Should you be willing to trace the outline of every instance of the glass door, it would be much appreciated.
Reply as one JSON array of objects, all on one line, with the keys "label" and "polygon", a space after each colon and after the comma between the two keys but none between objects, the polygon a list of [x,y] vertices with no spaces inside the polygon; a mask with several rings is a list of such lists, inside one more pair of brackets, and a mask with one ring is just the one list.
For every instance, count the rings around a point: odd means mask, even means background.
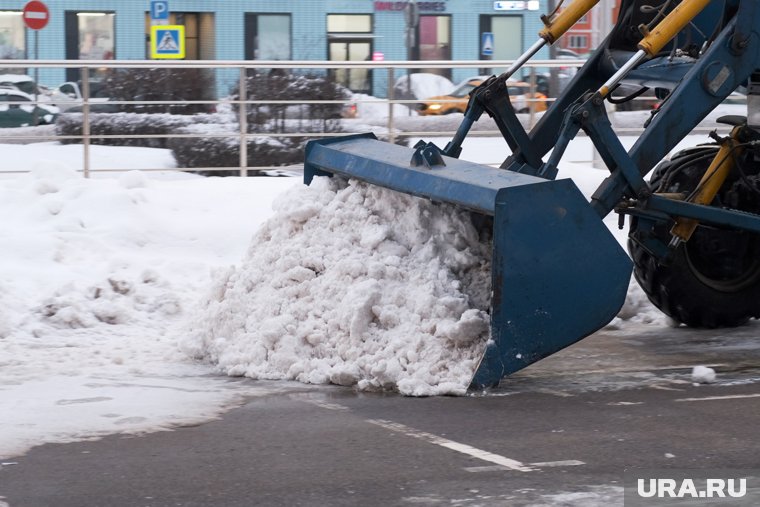
[{"label": "glass door", "polygon": [[[371,42],[364,40],[355,40],[345,39],[329,42],[329,57],[330,61],[368,61],[371,59]],[[362,68],[360,69],[334,69],[333,74],[335,81],[354,92],[359,93],[371,94],[371,70]]]},{"label": "glass door", "polygon": [[[499,16],[481,15],[481,32],[492,32],[494,45],[492,56],[486,57],[481,54],[480,58],[486,60],[514,60],[522,54],[522,33],[523,35],[522,25],[523,21],[521,16]],[[503,68],[491,68],[484,68],[484,74],[498,74],[507,69]]]}]

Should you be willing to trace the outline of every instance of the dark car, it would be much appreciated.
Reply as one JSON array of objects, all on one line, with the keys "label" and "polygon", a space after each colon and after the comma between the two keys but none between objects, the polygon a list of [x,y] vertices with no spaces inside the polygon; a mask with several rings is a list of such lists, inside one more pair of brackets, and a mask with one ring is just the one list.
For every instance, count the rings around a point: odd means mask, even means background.
[{"label": "dark car", "polygon": [[43,103],[35,105],[33,96],[11,87],[0,87],[0,128],[21,127],[50,124],[54,124],[60,110],[57,107]]}]

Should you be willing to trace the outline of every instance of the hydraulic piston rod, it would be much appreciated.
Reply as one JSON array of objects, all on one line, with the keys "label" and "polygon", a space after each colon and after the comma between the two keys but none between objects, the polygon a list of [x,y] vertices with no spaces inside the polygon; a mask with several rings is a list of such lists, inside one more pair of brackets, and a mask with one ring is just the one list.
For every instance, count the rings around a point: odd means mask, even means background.
[{"label": "hydraulic piston rod", "polygon": [[644,24],[639,27],[645,37],[639,43],[637,53],[630,59],[611,77],[598,89],[598,94],[605,97],[623,80],[628,73],[645,60],[655,56],[709,4],[711,0],[684,0],[650,31]]},{"label": "hydraulic piston rod", "polygon": [[[580,18],[591,10],[600,0],[573,0],[567,7],[557,14],[545,15],[541,18],[545,26],[539,33],[539,38],[532,46],[513,62],[507,70],[498,76],[497,80],[505,82],[541,49],[548,43],[552,44],[576,23]],[[483,111],[482,108],[468,106],[463,120],[452,139],[446,146],[442,153],[448,156],[458,158],[461,152],[461,146],[472,125],[478,120]]]},{"label": "hydraulic piston rod", "polygon": [[546,26],[539,32],[539,39],[524,53],[503,73],[499,77],[502,79],[508,79],[539,51],[542,48],[547,44],[552,44],[570,29],[576,22],[593,8],[600,0],[574,0],[564,9],[556,15],[550,18],[547,16],[542,16],[542,20]]}]

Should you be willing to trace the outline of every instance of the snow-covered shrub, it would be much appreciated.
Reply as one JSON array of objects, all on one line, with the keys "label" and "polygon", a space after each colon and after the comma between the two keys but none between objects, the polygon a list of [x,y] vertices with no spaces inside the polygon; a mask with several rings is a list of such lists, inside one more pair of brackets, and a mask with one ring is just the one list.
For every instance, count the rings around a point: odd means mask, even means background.
[{"label": "snow-covered shrub", "polygon": [[214,112],[214,104],[181,104],[185,101],[216,100],[214,72],[210,69],[176,68],[154,68],[152,69],[116,69],[110,72],[102,83],[102,94],[115,101],[174,101],[179,103],[171,104],[121,105],[123,112],[150,113],[191,114]]},{"label": "snow-covered shrub", "polygon": [[[292,132],[293,120],[298,120],[300,132],[341,132],[340,120],[344,107],[343,103],[309,103],[305,101],[347,101],[350,97],[350,92],[327,77],[293,74],[273,70],[268,73],[257,73],[247,78],[246,85],[247,100],[256,101],[293,101],[293,104],[250,104],[245,108],[249,132]],[[232,92],[232,98],[239,101],[239,91],[236,87]],[[238,115],[238,104],[232,108]]]},{"label": "snow-covered shrub", "polygon": [[[200,138],[173,138],[168,141],[167,147],[172,149],[178,168],[224,167],[238,167],[240,163],[240,142],[239,137],[202,137]],[[278,138],[261,136],[247,139],[247,167],[277,166],[293,164],[303,162],[304,138]],[[198,171],[199,174],[219,176],[238,175],[238,169],[229,171]],[[199,131],[197,127],[188,126],[178,130],[177,133],[195,133]],[[225,129],[222,125],[216,128],[205,133],[222,133]],[[235,131],[227,129],[229,133],[234,135]]]},{"label": "snow-covered shrub", "polygon": [[[167,148],[167,138],[143,138],[135,139],[123,137],[130,135],[165,135],[173,133],[183,127],[193,124],[213,124],[225,121],[223,115],[213,114],[181,115],[160,114],[108,113],[90,114],[90,132],[92,136],[111,135],[118,136],[111,138],[103,138],[93,137],[90,143],[104,145]],[[59,116],[55,126],[57,136],[82,136],[83,113],[66,113]],[[81,139],[60,139],[61,144],[82,143]]]}]

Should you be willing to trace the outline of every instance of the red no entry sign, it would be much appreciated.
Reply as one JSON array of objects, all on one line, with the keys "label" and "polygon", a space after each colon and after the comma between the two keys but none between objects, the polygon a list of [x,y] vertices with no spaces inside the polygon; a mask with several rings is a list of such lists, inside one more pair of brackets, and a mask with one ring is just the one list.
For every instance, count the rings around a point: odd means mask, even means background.
[{"label": "red no entry sign", "polygon": [[39,30],[45,27],[49,20],[49,11],[46,5],[42,1],[33,0],[26,4],[23,10],[23,19],[27,27],[33,30]]}]

